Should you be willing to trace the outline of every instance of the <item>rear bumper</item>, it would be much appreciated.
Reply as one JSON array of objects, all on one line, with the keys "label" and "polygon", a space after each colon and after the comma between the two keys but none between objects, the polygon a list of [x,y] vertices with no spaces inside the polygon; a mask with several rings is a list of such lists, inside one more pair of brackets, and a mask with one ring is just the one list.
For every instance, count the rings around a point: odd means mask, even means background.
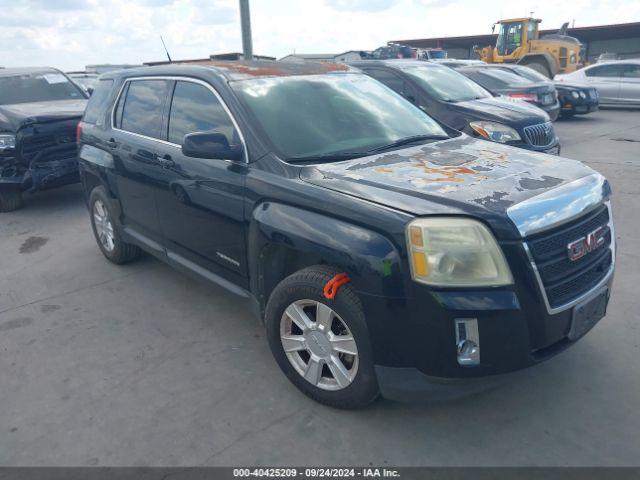
[{"label": "rear bumper", "polygon": [[557,102],[553,105],[544,106],[540,106],[549,116],[551,120],[551,121],[555,121],[558,117],[560,113],[561,107],[559,102]]}]

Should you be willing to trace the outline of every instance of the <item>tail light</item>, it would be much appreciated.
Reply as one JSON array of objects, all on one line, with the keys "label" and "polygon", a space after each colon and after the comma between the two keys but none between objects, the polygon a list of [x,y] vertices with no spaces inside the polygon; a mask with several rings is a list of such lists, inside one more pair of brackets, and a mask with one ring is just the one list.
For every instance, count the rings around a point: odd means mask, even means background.
[{"label": "tail light", "polygon": [[76,130],[76,143],[80,143],[81,136],[82,130],[82,125],[80,121],[77,125]]},{"label": "tail light", "polygon": [[510,93],[509,96],[510,98],[522,100],[530,102],[536,102],[537,100],[537,95],[532,93]]}]

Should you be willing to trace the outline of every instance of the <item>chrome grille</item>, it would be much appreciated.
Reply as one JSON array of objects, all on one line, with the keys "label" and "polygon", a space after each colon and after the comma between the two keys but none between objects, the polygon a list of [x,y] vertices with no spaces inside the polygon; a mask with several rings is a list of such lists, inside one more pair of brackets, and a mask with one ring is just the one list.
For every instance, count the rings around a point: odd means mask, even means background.
[{"label": "chrome grille", "polygon": [[551,122],[546,122],[546,123],[529,126],[524,128],[525,139],[529,144],[542,147],[547,146],[553,143],[555,139],[555,132]]},{"label": "chrome grille", "polygon": [[[566,304],[595,287],[607,274],[613,261],[611,245],[614,240],[609,225],[609,211],[606,205],[601,205],[599,208],[567,224],[560,226],[549,231],[534,235],[527,239],[527,244],[534,261],[550,306],[556,308]],[[577,261],[569,261],[567,251],[567,245],[599,227],[604,227],[606,231],[604,245]]]}]

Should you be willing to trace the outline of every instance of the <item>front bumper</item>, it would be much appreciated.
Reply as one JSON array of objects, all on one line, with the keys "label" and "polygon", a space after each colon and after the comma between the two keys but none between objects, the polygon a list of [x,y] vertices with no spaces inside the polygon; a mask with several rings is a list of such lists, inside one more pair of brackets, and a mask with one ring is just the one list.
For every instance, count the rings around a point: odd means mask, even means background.
[{"label": "front bumper", "polygon": [[[439,328],[428,328],[428,333],[412,335],[414,353],[403,358],[390,358],[392,364],[376,364],[375,371],[382,396],[388,399],[400,401],[438,401],[459,398],[493,388],[518,376],[518,372],[552,358],[574,344],[604,317],[592,322],[579,338],[569,339],[575,329],[573,323],[573,310],[606,292],[610,292],[613,279],[613,270],[598,287],[583,297],[580,305],[552,315],[540,313],[541,302],[536,305],[531,304],[530,298],[519,301],[516,295],[505,292],[450,292],[439,297],[437,302],[441,302],[441,312],[430,311],[430,315],[442,322]],[[477,318],[480,335],[481,364],[472,366],[458,365],[454,326],[455,318]],[[422,346],[414,343],[421,337]]]},{"label": "front bumper", "polygon": [[79,172],[78,161],[76,157],[62,159],[49,161],[42,159],[27,166],[17,163],[6,161],[4,166],[0,166],[0,189],[2,185],[18,188],[22,191],[28,191],[33,192],[48,189],[79,182]]},{"label": "front bumper", "polygon": [[561,110],[563,114],[585,114],[593,112],[599,110],[599,104],[598,100],[588,99],[580,99],[576,100],[570,97],[567,97],[561,100],[562,110]]}]

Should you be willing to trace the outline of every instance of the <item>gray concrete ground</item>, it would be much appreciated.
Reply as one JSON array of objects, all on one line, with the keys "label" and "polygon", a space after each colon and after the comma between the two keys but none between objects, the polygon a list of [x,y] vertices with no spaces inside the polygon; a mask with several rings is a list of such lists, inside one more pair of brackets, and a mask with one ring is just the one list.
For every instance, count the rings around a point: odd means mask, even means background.
[{"label": "gray concrete ground", "polygon": [[608,176],[613,185],[619,247],[618,268],[609,316],[573,348],[498,389],[473,397],[445,404],[409,405],[380,401],[364,411],[337,411],[312,402],[290,385],[273,361],[263,332],[240,300],[216,287],[186,277],[150,257],[129,267],[114,267],[103,258],[94,243],[79,187],[74,186],[31,197],[25,209],[0,217],[0,465],[263,465],[267,464],[494,465],[640,465],[640,331],[640,252],[640,112],[603,111],[557,124],[565,156],[582,160]]}]

